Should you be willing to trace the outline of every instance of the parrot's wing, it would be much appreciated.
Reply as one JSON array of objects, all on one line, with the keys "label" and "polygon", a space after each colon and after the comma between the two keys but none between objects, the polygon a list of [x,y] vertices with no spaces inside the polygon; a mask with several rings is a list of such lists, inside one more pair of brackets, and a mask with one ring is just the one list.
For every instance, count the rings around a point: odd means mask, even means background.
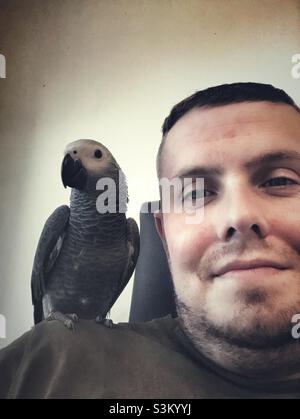
[{"label": "parrot's wing", "polygon": [[70,210],[68,206],[64,205],[57,208],[50,216],[47,220],[42,231],[38,244],[34,259],[31,281],[32,302],[35,310],[34,315],[35,323],[42,320],[42,300],[46,287],[46,277],[52,268],[59,254],[61,249],[66,228],[69,218]]},{"label": "parrot's wing", "polygon": [[127,284],[132,275],[136,265],[138,259],[140,247],[140,238],[138,226],[134,219],[130,218],[127,221],[127,237],[128,257],[128,261],[126,266],[125,266],[123,274],[120,280],[118,288],[115,294],[114,292],[112,301],[110,302],[109,309],[111,308],[120,295]]}]

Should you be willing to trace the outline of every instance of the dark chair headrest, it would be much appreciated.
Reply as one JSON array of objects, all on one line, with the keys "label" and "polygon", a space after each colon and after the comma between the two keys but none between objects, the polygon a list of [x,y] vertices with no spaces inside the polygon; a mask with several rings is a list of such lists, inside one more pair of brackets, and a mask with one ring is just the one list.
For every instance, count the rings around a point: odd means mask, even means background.
[{"label": "dark chair headrest", "polygon": [[144,322],[170,314],[174,317],[176,314],[173,286],[166,255],[160,238],[156,230],[153,213],[155,208],[158,209],[158,201],[155,201],[143,204],[140,214],[140,253],[136,268],[134,280],[129,322]]}]

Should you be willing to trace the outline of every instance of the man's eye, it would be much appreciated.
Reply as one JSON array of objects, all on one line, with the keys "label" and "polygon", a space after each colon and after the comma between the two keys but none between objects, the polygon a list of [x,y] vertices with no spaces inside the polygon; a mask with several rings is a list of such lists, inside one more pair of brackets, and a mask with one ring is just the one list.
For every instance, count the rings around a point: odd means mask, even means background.
[{"label": "man's eye", "polygon": [[183,199],[186,200],[190,200],[194,201],[197,199],[199,199],[207,197],[212,195],[213,193],[207,189],[199,189],[197,190],[193,190],[190,192],[186,194],[184,194]]},{"label": "man's eye", "polygon": [[264,183],[263,186],[271,186],[271,187],[275,186],[280,186],[293,185],[298,183],[295,180],[282,176],[280,177],[273,178]]}]

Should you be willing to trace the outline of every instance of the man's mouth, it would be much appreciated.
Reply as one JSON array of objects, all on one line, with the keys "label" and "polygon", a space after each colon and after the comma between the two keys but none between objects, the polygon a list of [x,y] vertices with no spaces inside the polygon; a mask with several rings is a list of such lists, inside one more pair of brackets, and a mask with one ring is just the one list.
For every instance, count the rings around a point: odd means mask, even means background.
[{"label": "man's mouth", "polygon": [[253,279],[264,276],[263,277],[272,275],[277,274],[283,270],[288,268],[286,265],[276,262],[268,260],[256,259],[258,260],[246,261],[235,261],[227,264],[220,268],[214,273],[213,277],[218,278],[224,278]]}]

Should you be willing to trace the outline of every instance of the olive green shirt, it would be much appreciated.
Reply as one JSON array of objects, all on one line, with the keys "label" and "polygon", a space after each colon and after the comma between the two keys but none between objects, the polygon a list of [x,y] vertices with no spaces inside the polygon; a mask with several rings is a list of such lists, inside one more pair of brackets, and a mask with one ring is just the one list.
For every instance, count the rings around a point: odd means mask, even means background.
[{"label": "olive green shirt", "polygon": [[0,352],[0,398],[91,398],[110,399],[119,398],[144,399],[241,398],[300,398],[300,381],[278,383],[272,387],[264,384],[252,382],[225,372],[218,368],[211,368],[204,362],[181,330],[178,320],[170,316],[145,323],[120,323],[108,328],[93,321],[80,320],[73,333],[58,321],[42,322]]}]

